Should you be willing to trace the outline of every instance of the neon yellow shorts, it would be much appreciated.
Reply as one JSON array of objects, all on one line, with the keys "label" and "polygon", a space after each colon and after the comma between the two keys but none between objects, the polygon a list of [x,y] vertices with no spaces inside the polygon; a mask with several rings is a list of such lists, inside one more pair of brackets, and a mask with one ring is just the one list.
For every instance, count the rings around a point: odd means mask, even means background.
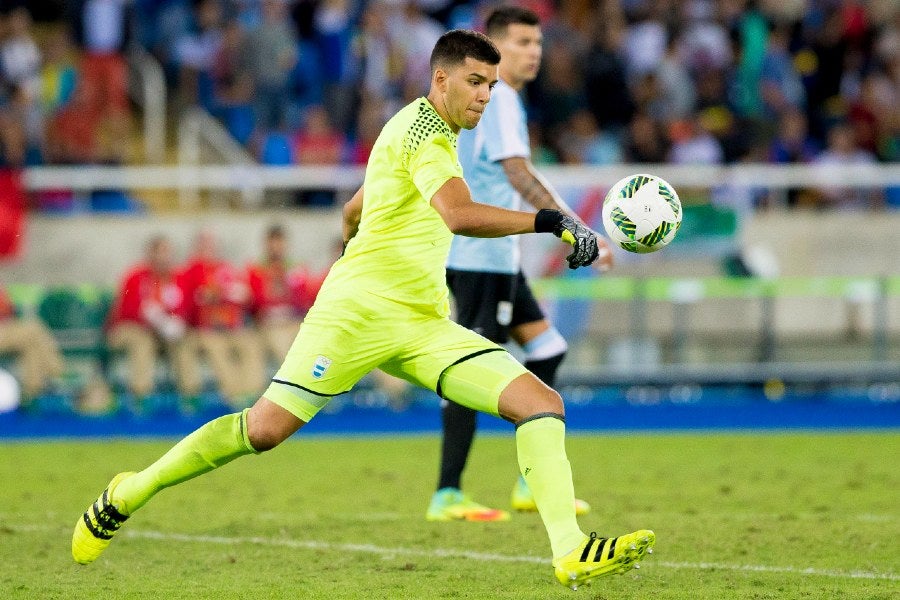
[{"label": "neon yellow shorts", "polygon": [[528,371],[500,346],[446,318],[409,311],[401,318],[396,317],[396,306],[390,320],[370,301],[365,308],[355,305],[353,311],[328,309],[310,312],[284,361],[263,396],[307,422],[335,396],[347,392],[365,375],[376,368],[436,392],[442,382],[441,395],[471,408],[496,415],[499,396],[508,383]]}]

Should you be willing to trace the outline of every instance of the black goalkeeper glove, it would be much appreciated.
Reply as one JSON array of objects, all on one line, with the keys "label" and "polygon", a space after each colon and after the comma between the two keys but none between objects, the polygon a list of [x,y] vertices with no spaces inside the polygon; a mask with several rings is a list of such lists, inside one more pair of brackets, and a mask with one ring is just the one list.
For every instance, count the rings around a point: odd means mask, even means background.
[{"label": "black goalkeeper glove", "polygon": [[592,230],[568,215],[559,211],[550,209],[540,209],[535,216],[535,232],[549,232],[569,243],[573,246],[574,250],[566,259],[571,270],[583,266],[588,266],[597,259],[599,252],[596,235]]}]

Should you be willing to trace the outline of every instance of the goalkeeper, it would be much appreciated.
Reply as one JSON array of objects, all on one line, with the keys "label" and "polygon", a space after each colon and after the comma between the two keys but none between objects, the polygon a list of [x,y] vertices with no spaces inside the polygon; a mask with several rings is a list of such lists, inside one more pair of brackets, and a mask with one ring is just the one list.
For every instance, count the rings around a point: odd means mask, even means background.
[{"label": "goalkeeper", "polygon": [[612,539],[584,535],[576,522],[571,471],[565,452],[563,404],[559,395],[530,373],[499,346],[450,320],[444,267],[453,233],[486,238],[545,231],[567,239],[575,246],[568,260],[571,267],[586,266],[598,258],[596,235],[559,211],[542,210],[536,214],[473,203],[456,156],[457,132],[476,126],[497,80],[498,50],[488,38],[473,31],[453,30],[440,37],[431,55],[432,77],[429,94],[405,106],[385,125],[370,155],[363,186],[343,208],[346,253],[335,263],[289,352],[263,396],[248,410],[214,419],[183,439],[155,462],[139,472],[121,472],[77,521],[72,540],[72,557],[79,563],[91,563],[101,554],[124,522],[161,490],[207,472],[241,456],[271,450],[311,420],[336,395],[349,391],[368,371],[378,368],[474,408],[515,422],[519,468],[532,491],[550,539],[556,578],[572,588],[597,576],[629,569],[651,548],[655,535],[646,529]]}]

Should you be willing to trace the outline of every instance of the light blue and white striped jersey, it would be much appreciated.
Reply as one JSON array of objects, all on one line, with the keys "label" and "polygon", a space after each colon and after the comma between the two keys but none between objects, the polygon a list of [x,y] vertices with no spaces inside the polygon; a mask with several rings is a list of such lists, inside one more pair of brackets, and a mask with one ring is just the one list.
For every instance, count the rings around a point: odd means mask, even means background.
[{"label": "light blue and white striped jersey", "polygon": [[[519,210],[522,204],[520,195],[509,182],[500,161],[507,158],[518,157],[530,158],[530,149],[527,126],[527,117],[523,103],[518,93],[501,79],[494,88],[489,102],[477,127],[471,130],[461,129],[458,140],[458,153],[464,176],[475,201],[505,208]],[[454,235],[447,263],[449,269],[515,274],[520,270],[520,252],[518,235],[496,238],[477,238]]]}]

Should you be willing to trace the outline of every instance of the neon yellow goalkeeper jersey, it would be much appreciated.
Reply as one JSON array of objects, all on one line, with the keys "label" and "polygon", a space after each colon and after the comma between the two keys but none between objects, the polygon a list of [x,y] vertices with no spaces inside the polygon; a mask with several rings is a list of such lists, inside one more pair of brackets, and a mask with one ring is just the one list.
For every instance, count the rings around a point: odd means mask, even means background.
[{"label": "neon yellow goalkeeper jersey", "polygon": [[343,256],[332,268],[317,298],[318,306],[333,300],[362,292],[374,295],[421,313],[445,317],[449,315],[448,293],[445,278],[445,264],[453,235],[430,203],[433,194],[450,178],[463,176],[457,153],[457,137],[424,96],[414,101],[399,111],[384,127],[373,147],[365,173],[363,207],[358,232],[350,241]]}]

